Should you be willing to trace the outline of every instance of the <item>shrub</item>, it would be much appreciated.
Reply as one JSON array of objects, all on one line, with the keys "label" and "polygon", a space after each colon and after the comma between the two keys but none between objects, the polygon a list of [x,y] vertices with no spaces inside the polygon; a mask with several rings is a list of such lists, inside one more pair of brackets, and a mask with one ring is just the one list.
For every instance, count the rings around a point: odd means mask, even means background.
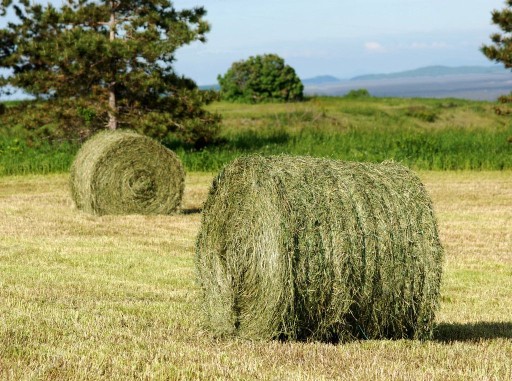
[{"label": "shrub", "polygon": [[345,98],[354,99],[369,98],[372,96],[371,95],[367,89],[357,89],[355,90],[351,90],[344,96]]},{"label": "shrub", "polygon": [[[7,108],[4,114],[0,114],[0,126],[8,128],[21,128],[28,140],[37,141],[43,139],[51,141],[69,141],[84,140],[99,131],[105,129],[105,122],[108,118],[107,113],[92,100],[81,98],[55,99],[44,101],[24,101]],[[152,112],[147,110],[142,111],[130,106],[118,119],[123,128],[128,128],[160,141],[168,140],[177,141],[185,145],[201,148],[215,141],[220,128],[220,115],[208,111],[201,108],[203,100],[199,98],[201,92],[193,90],[188,91],[178,91],[173,96],[162,97],[161,101],[168,104],[167,111]],[[213,99],[210,95],[204,98]]]}]

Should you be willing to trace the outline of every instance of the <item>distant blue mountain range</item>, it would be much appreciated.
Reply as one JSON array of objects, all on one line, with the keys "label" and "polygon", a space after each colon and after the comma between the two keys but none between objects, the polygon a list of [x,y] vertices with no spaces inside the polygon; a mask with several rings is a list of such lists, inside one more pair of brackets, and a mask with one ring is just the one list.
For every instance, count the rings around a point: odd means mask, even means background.
[{"label": "distant blue mountain range", "polygon": [[[428,66],[410,70],[391,73],[371,74],[357,76],[349,79],[351,81],[379,80],[390,79],[426,77],[433,77],[459,75],[501,74],[510,72],[502,66],[469,66],[451,67],[438,65],[436,66]],[[306,86],[332,84],[347,81],[328,75],[323,75],[310,78],[302,79],[302,83]]]}]

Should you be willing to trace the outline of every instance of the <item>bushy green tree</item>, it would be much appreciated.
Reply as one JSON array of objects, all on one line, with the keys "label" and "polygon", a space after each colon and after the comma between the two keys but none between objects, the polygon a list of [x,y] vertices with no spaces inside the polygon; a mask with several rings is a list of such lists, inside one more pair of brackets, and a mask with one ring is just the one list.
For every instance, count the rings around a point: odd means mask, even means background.
[{"label": "bushy green tree", "polygon": [[204,41],[210,25],[203,19],[207,11],[201,7],[177,11],[170,0],[66,0],[59,9],[51,5],[42,5],[29,0],[2,0],[1,10],[5,13],[10,7],[18,19],[0,31],[0,67],[10,70],[12,74],[1,79],[0,85],[23,89],[27,93],[44,100],[44,105],[31,103],[21,105],[27,109],[25,123],[34,128],[49,128],[68,136],[90,134],[93,130],[103,128],[132,128],[159,139],[169,138],[204,145],[216,134],[219,117],[206,112],[202,107],[207,100],[191,79],[177,75],[173,68],[176,50],[183,45],[196,41]]},{"label": "bushy green tree", "polygon": [[294,69],[285,63],[284,59],[274,54],[267,54],[249,57],[249,59],[240,61],[233,63],[230,69],[226,72],[224,76],[219,75],[218,79],[221,89],[221,97],[226,100],[253,103],[257,103],[275,101],[298,101],[303,99],[303,84],[296,74]]},{"label": "bushy green tree", "polygon": [[[492,22],[500,28],[504,33],[495,33],[491,35],[492,44],[488,45],[483,45],[481,48],[482,53],[491,60],[503,64],[505,68],[512,69],[512,0],[507,0],[505,9],[499,10],[492,10]],[[504,103],[508,103],[512,102],[512,93],[508,95],[500,97],[500,102]]]}]

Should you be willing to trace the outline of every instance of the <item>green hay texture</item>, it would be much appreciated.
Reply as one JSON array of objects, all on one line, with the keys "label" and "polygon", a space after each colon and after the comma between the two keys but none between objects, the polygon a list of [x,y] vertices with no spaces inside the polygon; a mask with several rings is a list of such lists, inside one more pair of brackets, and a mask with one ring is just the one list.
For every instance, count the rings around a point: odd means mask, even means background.
[{"label": "green hay texture", "polygon": [[95,215],[116,214],[168,214],[176,210],[180,203],[183,194],[185,173],[182,165],[176,154],[152,139],[130,131],[118,130],[100,132],[88,140],[80,149],[71,167],[70,184],[72,197],[78,209]]},{"label": "green hay texture", "polygon": [[196,245],[196,264],[205,324],[216,336],[237,336],[252,339],[314,340],[336,342],[357,339],[403,338],[424,339],[431,337],[439,296],[443,255],[430,198],[418,177],[402,165],[391,162],[379,164],[345,162],[307,157],[276,156],[272,157],[249,156],[238,159],[223,169],[215,179],[204,207],[201,226]]}]

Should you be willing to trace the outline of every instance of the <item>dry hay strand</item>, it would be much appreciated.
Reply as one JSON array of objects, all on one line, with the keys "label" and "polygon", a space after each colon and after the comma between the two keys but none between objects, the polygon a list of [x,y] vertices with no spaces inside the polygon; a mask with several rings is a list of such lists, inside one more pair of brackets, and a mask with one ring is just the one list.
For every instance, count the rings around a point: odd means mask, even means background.
[{"label": "dry hay strand", "polygon": [[71,167],[70,179],[71,195],[78,209],[97,215],[114,214],[169,214],[176,210],[180,203],[183,195],[185,174],[182,164],[176,154],[152,139],[130,131],[117,130],[100,132],[88,140],[80,149]]},{"label": "dry hay strand", "polygon": [[237,336],[252,339],[316,340],[334,342],[358,339],[401,338],[424,339],[431,337],[439,297],[443,254],[430,198],[418,177],[402,165],[390,162],[380,164],[345,162],[307,157],[276,156],[270,157],[251,156],[238,159],[223,169],[215,179],[204,207],[201,226],[196,243],[196,266],[205,326],[217,336]]}]

